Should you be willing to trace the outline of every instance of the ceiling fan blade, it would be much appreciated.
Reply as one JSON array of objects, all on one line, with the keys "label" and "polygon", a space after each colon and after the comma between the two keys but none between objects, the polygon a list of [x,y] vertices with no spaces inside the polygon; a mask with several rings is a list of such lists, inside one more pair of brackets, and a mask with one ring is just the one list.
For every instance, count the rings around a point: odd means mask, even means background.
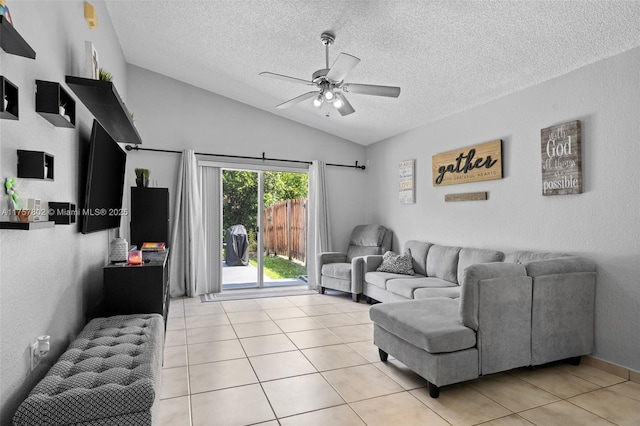
[{"label": "ceiling fan blade", "polygon": [[344,84],[341,86],[344,92],[351,93],[379,96],[394,97],[398,97],[401,91],[400,87],[386,86],[375,85],[357,84]]},{"label": "ceiling fan blade", "polygon": [[[344,95],[340,93],[336,93],[336,100],[340,100],[343,104],[339,107],[335,107],[341,115],[344,116],[348,115],[355,112],[355,110],[350,103],[349,103]],[[335,105],[335,101],[334,101],[334,107]]]},{"label": "ceiling fan blade", "polygon": [[320,92],[316,91],[311,91],[313,92],[308,92],[276,106],[276,108],[285,109],[283,108],[288,108],[298,103],[311,98],[315,97]]},{"label": "ceiling fan blade", "polygon": [[297,78],[279,74],[268,72],[262,72],[258,74],[261,76],[273,78],[295,83],[309,85],[313,86],[314,84],[313,82]]},{"label": "ceiling fan blade", "polygon": [[360,62],[360,59],[348,54],[344,53],[340,53],[340,54],[330,69],[325,78],[337,83],[342,82],[353,68]]}]

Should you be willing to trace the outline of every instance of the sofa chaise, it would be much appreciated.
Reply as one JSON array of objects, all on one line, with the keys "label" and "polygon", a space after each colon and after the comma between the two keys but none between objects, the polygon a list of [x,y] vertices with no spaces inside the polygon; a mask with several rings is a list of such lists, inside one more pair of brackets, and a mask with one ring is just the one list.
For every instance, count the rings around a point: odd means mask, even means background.
[{"label": "sofa chaise", "polygon": [[379,255],[366,257],[363,291],[367,297],[386,302],[371,307],[370,316],[374,324],[374,343],[379,349],[381,361],[386,361],[389,353],[428,381],[430,396],[437,398],[442,386],[469,380],[485,375],[520,367],[537,365],[567,359],[577,364],[581,356],[591,353],[593,342],[596,269],[594,263],[579,257],[562,254],[522,251],[505,254],[496,251],[442,246],[410,240],[404,247],[410,249],[416,275],[410,276],[374,271],[381,262]]}]

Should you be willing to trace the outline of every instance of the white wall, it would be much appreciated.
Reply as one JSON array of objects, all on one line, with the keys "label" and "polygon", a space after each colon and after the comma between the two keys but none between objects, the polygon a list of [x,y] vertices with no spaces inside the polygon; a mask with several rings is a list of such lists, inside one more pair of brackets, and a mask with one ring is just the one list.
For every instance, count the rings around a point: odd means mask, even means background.
[{"label": "white wall", "polygon": [[[394,249],[399,250],[409,238],[451,245],[497,248],[506,251],[525,249],[576,253],[594,260],[598,265],[595,356],[640,372],[640,216],[640,174],[638,164],[640,153],[640,49],[635,49],[580,69],[550,81],[418,128],[367,148],[367,158],[369,162],[367,220],[391,226],[395,233]],[[583,171],[583,195],[541,196],[540,132],[543,128],[577,119],[582,123]],[[431,183],[431,157],[435,154],[496,139],[503,139],[504,178],[499,180],[434,188]],[[398,162],[416,158],[417,204],[401,205],[398,200]],[[489,191],[488,201],[444,203],[444,194]]]},{"label": "white wall", "polygon": [[[30,231],[0,230],[0,424],[11,424],[11,417],[17,406],[79,331],[98,303],[102,292],[102,267],[106,263],[109,238],[108,231],[82,236],[76,226],[58,226],[49,229]],[[99,28],[91,31],[84,20],[83,1],[63,2],[13,2],[9,4],[16,29],[36,52],[36,60],[27,59],[0,51],[0,73],[19,87],[19,121],[0,120],[0,179],[16,176],[17,149],[44,151],[55,156],[55,178],[54,182],[31,179],[18,179],[19,194],[23,197],[40,198],[44,201],[62,201],[78,203],[79,186],[85,185],[78,178],[79,138],[88,139],[93,118],[80,102],[76,102],[77,116],[75,129],[55,127],[35,112],[35,79],[59,82],[69,91],[64,83],[65,75],[82,75],[85,40],[93,41],[101,59],[101,66],[112,72],[121,95],[126,99],[126,64],[104,4],[92,0],[99,17]],[[51,334],[52,352],[38,369],[29,375],[29,345],[41,334]],[[7,195],[1,193],[1,209],[7,208]]]},{"label": "white wall", "polygon": [[[192,149],[197,152],[260,157],[264,151],[267,157],[309,161],[317,159],[332,163],[355,164],[356,160],[363,164],[365,153],[365,147],[293,122],[270,113],[235,101],[136,66],[129,65],[128,74],[129,100],[127,104],[134,113],[135,124],[143,140],[142,148],[152,148],[173,150]],[[327,172],[332,220],[332,234],[335,248],[345,250],[351,229],[364,221],[365,186],[368,172],[356,169],[327,166]],[[128,155],[127,180],[125,187],[125,202],[130,203],[130,187],[135,185],[134,167],[150,168],[150,179],[157,182],[157,186],[170,188],[172,209],[180,155],[139,151]],[[218,157],[202,157],[211,161],[229,161]]]}]

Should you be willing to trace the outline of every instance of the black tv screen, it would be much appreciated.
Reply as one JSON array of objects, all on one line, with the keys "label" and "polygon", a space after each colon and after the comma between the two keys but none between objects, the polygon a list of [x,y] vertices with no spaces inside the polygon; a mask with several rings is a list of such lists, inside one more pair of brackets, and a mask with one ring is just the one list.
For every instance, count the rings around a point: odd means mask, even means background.
[{"label": "black tv screen", "polygon": [[98,122],[94,118],[89,148],[87,174],[84,204],[82,211],[82,233],[89,233],[109,229],[118,228],[120,225],[127,153],[121,148]]}]

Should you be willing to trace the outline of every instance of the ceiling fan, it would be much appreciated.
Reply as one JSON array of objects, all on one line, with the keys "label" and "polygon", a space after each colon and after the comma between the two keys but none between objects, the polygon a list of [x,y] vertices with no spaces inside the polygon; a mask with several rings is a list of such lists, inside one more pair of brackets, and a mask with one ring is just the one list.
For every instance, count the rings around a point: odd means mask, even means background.
[{"label": "ceiling fan", "polygon": [[311,81],[269,72],[262,72],[258,75],[316,87],[320,90],[311,91],[280,104],[276,108],[288,108],[303,101],[313,98],[313,105],[320,108],[326,103],[332,104],[343,117],[356,111],[343,94],[348,93],[390,97],[398,98],[400,91],[400,87],[347,83],[343,82],[351,70],[359,63],[360,59],[345,53],[341,53],[331,67],[329,67],[329,48],[335,40],[335,35],[329,32],[325,32],[320,36],[326,51],[326,68],[315,71],[312,75]]}]

